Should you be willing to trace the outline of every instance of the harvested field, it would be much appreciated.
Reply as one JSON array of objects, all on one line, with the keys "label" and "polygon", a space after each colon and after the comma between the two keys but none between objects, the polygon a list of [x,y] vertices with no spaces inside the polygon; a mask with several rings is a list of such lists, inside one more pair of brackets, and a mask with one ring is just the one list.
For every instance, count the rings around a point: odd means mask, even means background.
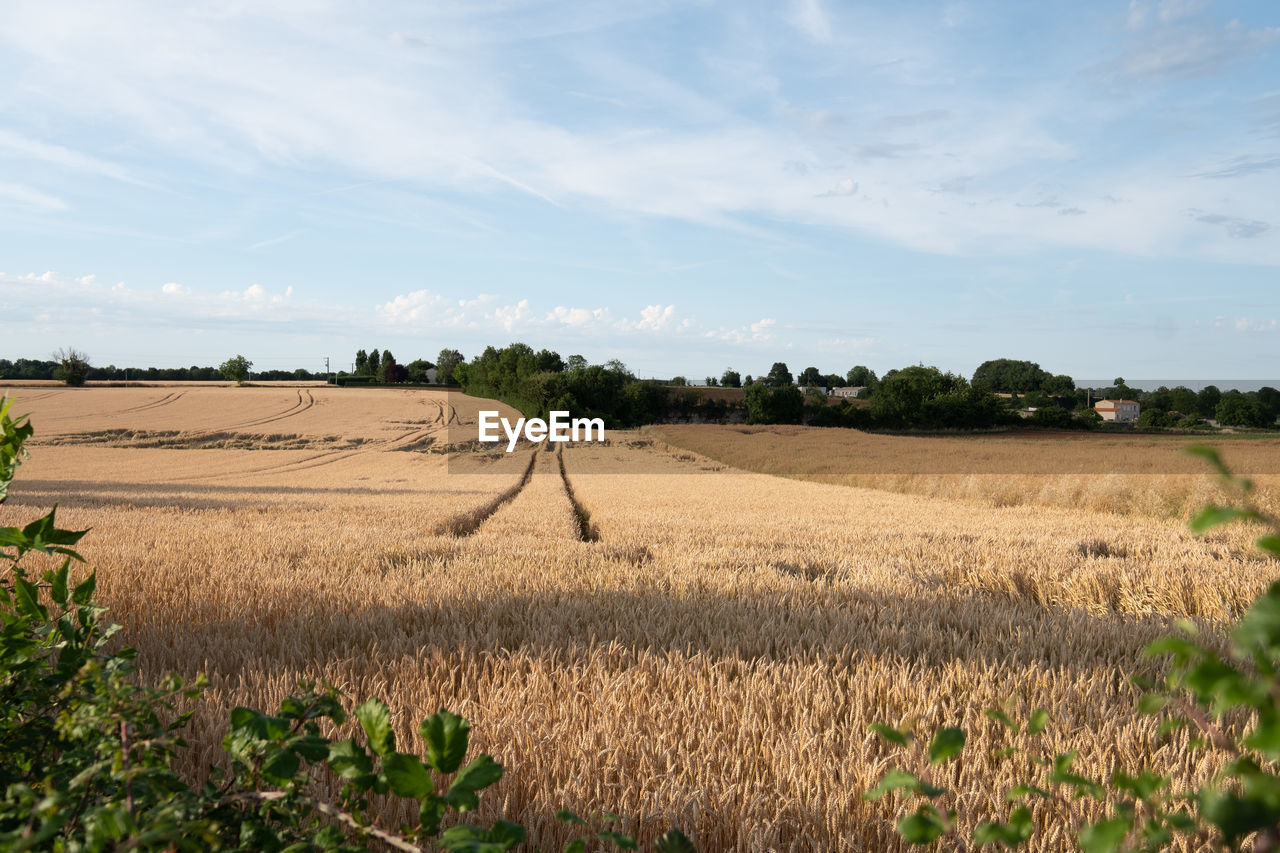
[{"label": "harvested field", "polygon": [[998,506],[1028,505],[1090,509],[1098,512],[1186,519],[1203,504],[1218,497],[1215,481],[1204,476],[1204,462],[1185,452],[1188,445],[1211,444],[1223,450],[1237,472],[1252,477],[1267,493],[1268,506],[1280,510],[1280,440],[1275,434],[1173,435],[1019,431],[995,434],[918,436],[875,434],[854,430],[791,426],[663,425],[644,429],[647,438],[745,470],[808,481],[854,486],[933,497],[952,498]]},{"label": "harvested field", "polygon": [[[99,571],[99,592],[151,674],[207,672],[213,685],[194,717],[187,771],[195,775],[213,758],[230,706],[276,704],[301,680],[327,679],[356,697],[382,696],[392,707],[399,740],[418,745],[417,721],[443,705],[472,719],[474,743],[508,768],[476,817],[524,822],[536,848],[555,849],[567,839],[554,811],[618,811],[646,841],[677,824],[705,850],[896,850],[895,801],[861,800],[891,758],[866,725],[916,716],[925,725],[961,724],[971,732],[970,749],[941,779],[958,787],[960,822],[1004,812],[1000,795],[1014,774],[995,757],[997,727],[982,715],[988,706],[1052,711],[1048,749],[1079,748],[1078,769],[1101,776],[1118,764],[1159,763],[1185,784],[1214,770],[1216,758],[1155,740],[1155,721],[1135,715],[1128,674],[1156,671],[1139,650],[1181,616],[1219,633],[1278,573],[1237,528],[1193,538],[1173,513],[1100,511],[1088,501],[1059,506],[1034,490],[1037,473],[1017,474],[1027,499],[1002,502],[985,495],[914,494],[750,473],[714,427],[664,428],[553,452],[523,444],[513,455],[466,451],[470,474],[441,452],[402,452],[425,439],[459,448],[457,422],[471,420],[482,402],[423,390],[225,389],[138,389],[65,390],[16,406],[32,413],[38,439],[3,508],[3,523],[20,522],[57,501],[65,525],[95,528],[82,550]],[[322,445],[296,449],[156,446],[80,440],[107,431],[303,436]],[[1186,472],[1189,496],[1214,494],[1207,475]],[[1033,850],[1069,850],[1064,831],[1053,830]],[[1060,827],[1065,815],[1046,805],[1035,820]]]}]

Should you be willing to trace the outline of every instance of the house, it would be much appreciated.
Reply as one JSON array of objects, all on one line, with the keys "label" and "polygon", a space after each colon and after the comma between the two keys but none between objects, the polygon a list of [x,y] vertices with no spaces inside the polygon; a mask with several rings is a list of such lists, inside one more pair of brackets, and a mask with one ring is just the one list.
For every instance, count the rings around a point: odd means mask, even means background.
[{"label": "house", "polygon": [[1104,400],[1097,401],[1094,406],[1095,410],[1105,421],[1123,423],[1137,422],[1140,412],[1140,404],[1130,400]]},{"label": "house", "polygon": [[843,387],[837,387],[830,389],[830,396],[841,398],[856,398],[860,396],[862,392],[866,390],[866,386],[847,386]]},{"label": "house", "polygon": [[811,391],[815,391],[820,394],[827,395],[828,389],[824,386],[811,386],[799,385],[798,388],[802,394],[806,394]]}]

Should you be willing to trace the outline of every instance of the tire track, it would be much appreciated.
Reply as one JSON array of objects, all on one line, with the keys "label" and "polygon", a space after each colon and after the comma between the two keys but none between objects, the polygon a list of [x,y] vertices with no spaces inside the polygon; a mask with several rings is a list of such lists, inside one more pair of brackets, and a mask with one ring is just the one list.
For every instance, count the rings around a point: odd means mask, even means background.
[{"label": "tire track", "polygon": [[185,395],[186,391],[171,393],[155,401],[131,408],[125,409],[114,414],[127,414],[151,410],[172,404]]},{"label": "tire track", "polygon": [[224,427],[213,431],[234,431],[276,422],[296,415],[308,410],[315,405],[314,395],[308,390],[299,390],[298,399],[294,405],[284,411],[266,417]]},{"label": "tire track", "polygon": [[598,542],[600,538],[598,529],[590,520],[590,513],[576,496],[566,471],[563,446],[557,452],[559,471],[567,498],[571,504],[576,524],[577,539],[584,542]]},{"label": "tire track", "polygon": [[437,534],[448,535],[460,538],[472,535],[493,515],[506,504],[518,496],[527,485],[532,477],[537,458],[537,450],[531,452],[529,462],[519,482],[514,486],[503,492],[489,502],[472,511],[450,517],[439,524],[436,530]]}]

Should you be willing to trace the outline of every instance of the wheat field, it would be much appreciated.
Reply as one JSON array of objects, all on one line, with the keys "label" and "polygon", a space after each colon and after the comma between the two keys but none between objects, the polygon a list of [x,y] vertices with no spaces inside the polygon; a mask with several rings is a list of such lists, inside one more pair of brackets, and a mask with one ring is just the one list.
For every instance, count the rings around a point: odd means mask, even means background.
[{"label": "wheat field", "polygon": [[[552,849],[567,839],[554,811],[618,811],[645,842],[674,824],[707,851],[872,851],[900,849],[891,827],[901,801],[860,799],[894,757],[866,729],[874,721],[964,725],[971,733],[965,758],[945,771],[963,825],[1003,811],[1002,792],[1018,772],[996,757],[997,730],[981,713],[996,704],[1023,714],[1042,705],[1054,716],[1046,748],[1080,750],[1077,768],[1099,776],[1120,765],[1158,764],[1185,784],[1214,771],[1216,758],[1155,740],[1155,722],[1135,715],[1127,675],[1156,670],[1138,651],[1182,616],[1220,633],[1276,575],[1277,564],[1256,555],[1243,528],[1193,538],[1175,513],[1137,511],[1160,502],[1161,481],[1134,475],[1112,489],[1133,492],[1129,503],[1102,508],[1085,501],[995,501],[959,494],[926,494],[770,476],[726,464],[731,455],[678,449],[672,432],[610,433],[610,442],[551,451],[525,444],[511,455],[457,448],[485,401],[430,391],[318,388],[158,388],[17,390],[17,410],[31,412],[37,435],[0,518],[14,524],[58,503],[63,526],[94,527],[81,550],[99,572],[99,594],[152,677],[166,670],[207,674],[213,683],[194,716],[185,771],[197,777],[215,754],[230,706],[276,704],[302,680],[326,679],[358,698],[381,695],[392,707],[400,741],[417,744],[417,721],[443,705],[472,719],[474,744],[503,763],[508,773],[481,804],[480,821],[503,817],[526,824],[533,848]],[[1036,850],[1070,850],[1065,815],[1044,806]],[[1207,476],[1181,472],[1198,494],[1213,495]],[[391,825],[407,817],[387,807],[380,819]]]},{"label": "wheat field", "polygon": [[856,486],[934,497],[954,498],[996,506],[1032,505],[1079,508],[1124,515],[1136,514],[1186,519],[1206,503],[1219,498],[1215,481],[1204,476],[1205,462],[1185,452],[1188,446],[1210,443],[1225,451],[1237,473],[1249,476],[1263,489],[1261,498],[1269,509],[1280,510],[1280,441],[1273,434],[1138,434],[1020,431],[992,434],[926,436],[874,434],[853,430],[785,426],[662,425],[645,429],[647,435],[663,444],[723,460],[746,470],[811,481]]}]

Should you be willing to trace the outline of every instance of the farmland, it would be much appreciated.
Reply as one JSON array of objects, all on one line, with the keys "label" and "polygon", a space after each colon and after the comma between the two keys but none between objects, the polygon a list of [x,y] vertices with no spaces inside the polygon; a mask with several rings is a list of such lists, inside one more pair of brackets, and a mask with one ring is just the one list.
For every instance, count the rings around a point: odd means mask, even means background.
[{"label": "farmland", "polygon": [[[961,724],[971,732],[971,750],[939,778],[963,792],[956,807],[965,825],[1004,809],[999,795],[1015,774],[994,756],[997,728],[981,712],[997,704],[1022,714],[1042,705],[1053,715],[1047,749],[1080,749],[1079,770],[1103,776],[1116,764],[1161,763],[1184,785],[1213,771],[1215,758],[1192,754],[1177,740],[1158,747],[1153,720],[1135,716],[1127,674],[1155,671],[1138,650],[1181,616],[1217,632],[1270,583],[1276,567],[1250,549],[1248,531],[1228,529],[1193,538],[1180,520],[1190,502],[1214,495],[1206,475],[1173,464],[1178,448],[1144,448],[1119,440],[1082,451],[1063,440],[1048,451],[1060,467],[1087,463],[1111,471],[1096,500],[1063,492],[1075,469],[1045,470],[1035,447],[972,447],[1004,468],[977,474],[956,467],[955,452],[934,442],[861,453],[841,442],[882,440],[846,431],[774,431],[767,449],[749,450],[747,432],[705,426],[610,434],[610,443],[549,452],[526,445],[513,454],[456,450],[484,401],[436,392],[315,387],[18,389],[18,411],[31,412],[37,439],[1,513],[12,524],[56,503],[64,526],[94,528],[81,550],[99,572],[99,594],[151,675],[206,672],[213,684],[195,714],[186,771],[196,776],[213,759],[230,706],[275,704],[303,680],[326,679],[354,696],[387,699],[402,743],[415,744],[417,721],[443,705],[472,719],[475,744],[508,768],[478,817],[520,820],[543,850],[565,839],[554,810],[618,811],[645,840],[677,824],[705,850],[895,850],[894,801],[863,802],[889,757],[866,725],[916,716],[925,726]],[[1268,444],[1236,441],[1224,451],[1255,470],[1266,467]],[[1064,830],[1051,830],[1034,849],[1066,849]],[[1035,819],[1060,828],[1066,815],[1050,804]]]}]

